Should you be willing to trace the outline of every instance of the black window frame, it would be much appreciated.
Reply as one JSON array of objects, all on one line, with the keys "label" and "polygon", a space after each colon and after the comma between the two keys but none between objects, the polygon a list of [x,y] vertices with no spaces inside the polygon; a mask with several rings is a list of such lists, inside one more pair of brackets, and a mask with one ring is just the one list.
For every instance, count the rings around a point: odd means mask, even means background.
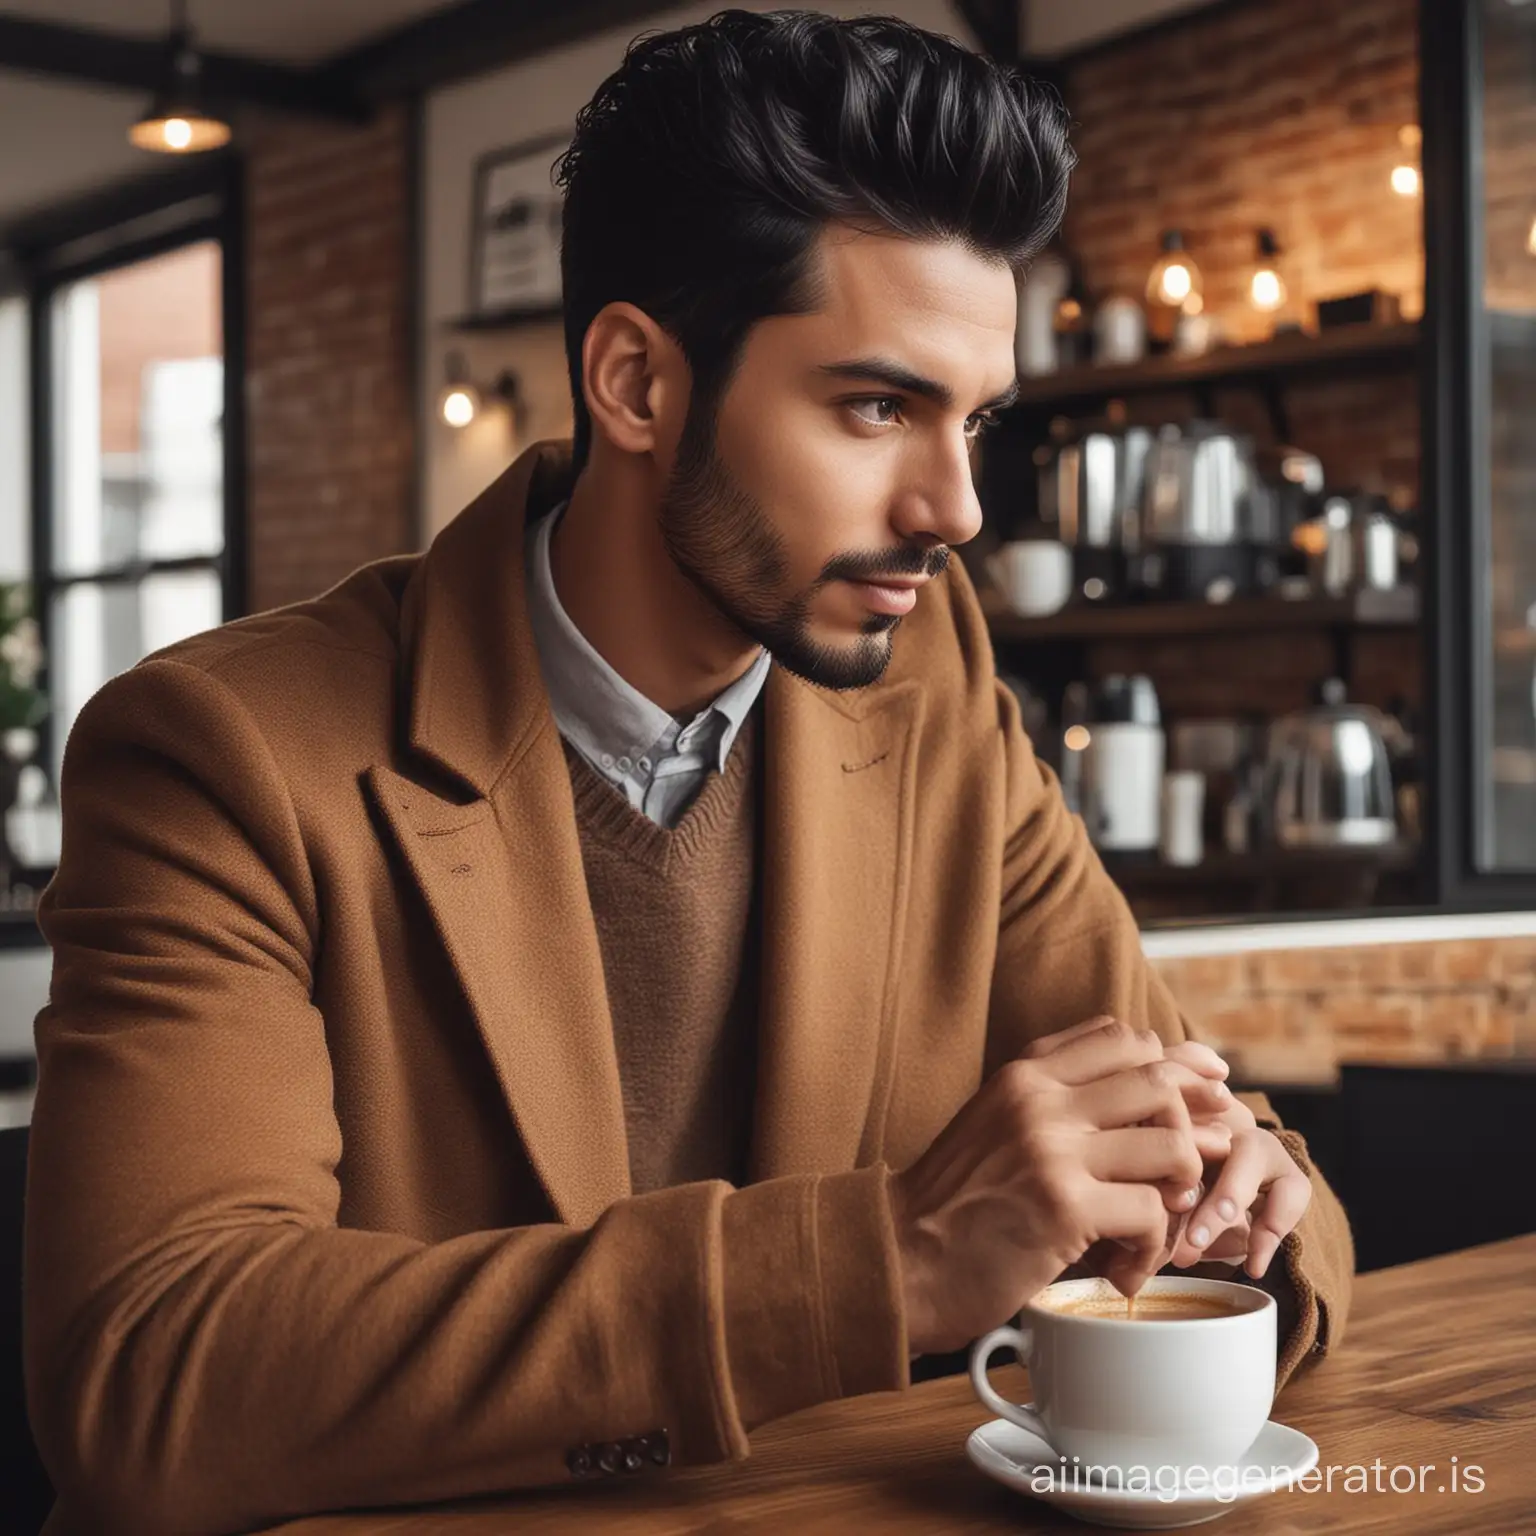
[{"label": "black window frame", "polygon": [[[30,545],[27,563],[32,605],[40,630],[44,659],[38,682],[52,703],[54,685],[50,667],[53,596],[72,585],[133,583],[160,571],[212,569],[219,573],[223,623],[247,614],[250,602],[246,500],[244,176],[239,155],[222,151],[10,224],[0,235],[8,278],[6,295],[24,299],[28,309],[29,497]],[[57,574],[53,569],[54,493],[55,488],[52,329],[53,299],[67,285],[196,243],[216,241],[221,251],[223,547],[218,555],[142,560],[86,573]],[[51,776],[56,747],[56,719],[52,708],[38,727],[38,761]],[[44,943],[33,922],[0,924],[0,946]]]},{"label": "black window frame", "polygon": [[1489,348],[1483,305],[1485,234],[1483,204],[1483,26],[1480,0],[1421,0],[1419,15],[1425,277],[1421,388],[1422,480],[1429,514],[1425,526],[1425,716],[1432,732],[1426,768],[1426,848],[1437,911],[1536,910],[1536,871],[1480,869],[1477,856],[1481,809],[1491,790],[1486,706],[1491,682],[1490,591],[1491,486],[1485,439],[1491,405]]}]

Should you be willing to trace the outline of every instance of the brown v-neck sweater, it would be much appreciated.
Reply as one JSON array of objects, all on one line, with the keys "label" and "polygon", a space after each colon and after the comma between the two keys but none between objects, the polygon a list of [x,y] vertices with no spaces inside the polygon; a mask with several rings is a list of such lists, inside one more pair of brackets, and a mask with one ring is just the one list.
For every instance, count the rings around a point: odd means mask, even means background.
[{"label": "brown v-neck sweater", "polygon": [[735,739],[724,772],[711,774],[674,828],[663,827],[636,810],[569,745],[563,742],[572,784],[585,876],[599,936],[618,1062],[634,1194],[718,1177],[740,1186],[747,1181],[758,1002],[760,915],[757,845],[758,711],[751,712]]}]

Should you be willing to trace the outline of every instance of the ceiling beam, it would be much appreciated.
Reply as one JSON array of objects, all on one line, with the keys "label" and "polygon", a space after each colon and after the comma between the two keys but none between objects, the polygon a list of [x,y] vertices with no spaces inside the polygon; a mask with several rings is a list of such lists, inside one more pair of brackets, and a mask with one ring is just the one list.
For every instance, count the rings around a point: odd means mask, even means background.
[{"label": "ceiling beam", "polygon": [[584,39],[610,28],[633,25],[675,6],[675,0],[463,0],[332,57],[316,75],[369,102],[411,94],[524,60],[552,47]]},{"label": "ceiling beam", "polygon": [[[130,37],[94,29],[71,27],[10,15],[0,15],[0,68],[153,94],[167,78],[167,41],[163,38]],[[299,68],[241,56],[200,50],[205,88],[212,102],[231,105],[244,103],[352,122],[366,121],[370,112],[344,84],[324,70]]]}]

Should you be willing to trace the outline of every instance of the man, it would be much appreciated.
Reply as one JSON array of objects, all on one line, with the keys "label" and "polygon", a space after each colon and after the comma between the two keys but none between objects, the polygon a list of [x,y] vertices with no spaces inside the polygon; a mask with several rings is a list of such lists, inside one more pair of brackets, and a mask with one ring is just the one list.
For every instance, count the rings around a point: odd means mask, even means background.
[{"label": "man", "polygon": [[56,959],[39,1045],[27,1242],[27,1364],[36,1435],[61,1497],[50,1530],[220,1533],[332,1507],[407,1503],[746,1454],[753,1427],[812,1402],[907,1384],[912,1357],[960,1348],[1074,1264],[1134,1291],[1158,1265],[1209,1263],[1272,1286],[1288,1310],[1281,1376],[1340,1336],[1352,1260],[1339,1207],[1263,1104],[1238,1103],[1141,956],[1135,925],[998,686],[976,596],[953,550],[981,526],[969,457],[975,433],[1012,392],[1016,277],[1060,217],[1070,160],[1058,110],[1026,84],[949,42],[888,20],[733,12],[636,45],[582,114],[565,164],[564,273],[575,443],[535,445],[421,555],[376,561],[317,599],[236,622],[160,652],[99,690],[67,745],[63,858],[39,914]]}]

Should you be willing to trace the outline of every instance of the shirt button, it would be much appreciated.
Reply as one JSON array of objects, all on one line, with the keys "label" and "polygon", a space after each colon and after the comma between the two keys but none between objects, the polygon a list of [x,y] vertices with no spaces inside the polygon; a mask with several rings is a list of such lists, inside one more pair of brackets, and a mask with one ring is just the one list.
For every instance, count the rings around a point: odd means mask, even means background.
[{"label": "shirt button", "polygon": [[642,772],[650,772],[652,765],[651,760],[646,757],[641,757],[639,761],[638,765]]},{"label": "shirt button", "polygon": [[630,772],[633,766],[632,760],[626,756],[618,758],[617,766],[620,771],[626,773]]},{"label": "shirt button", "polygon": [[604,753],[601,758],[601,762],[605,768],[613,768],[615,764],[614,756]]}]

